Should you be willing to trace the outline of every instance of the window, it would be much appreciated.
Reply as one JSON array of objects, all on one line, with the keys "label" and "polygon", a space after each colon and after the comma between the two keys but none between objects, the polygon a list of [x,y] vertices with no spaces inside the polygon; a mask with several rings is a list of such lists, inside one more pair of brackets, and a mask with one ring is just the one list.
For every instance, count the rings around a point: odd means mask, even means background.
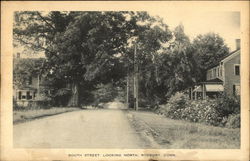
[{"label": "window", "polygon": [[22,92],[20,90],[18,93],[18,99],[21,100],[22,96]]},{"label": "window", "polygon": [[240,75],[240,65],[235,65],[234,67],[234,71],[235,75]]},{"label": "window", "polygon": [[233,85],[233,93],[235,96],[239,96],[240,94],[240,85]]},{"label": "window", "polygon": [[33,99],[32,98],[32,97],[29,90],[28,92],[27,90],[27,100]]}]

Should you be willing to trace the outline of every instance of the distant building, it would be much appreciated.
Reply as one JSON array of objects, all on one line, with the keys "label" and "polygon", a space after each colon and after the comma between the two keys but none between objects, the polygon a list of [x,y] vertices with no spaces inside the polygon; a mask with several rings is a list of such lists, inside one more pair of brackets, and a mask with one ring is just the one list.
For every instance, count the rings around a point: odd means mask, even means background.
[{"label": "distant building", "polygon": [[[45,82],[45,78],[38,74],[33,74],[30,76],[25,75],[25,73],[23,74],[18,72],[19,76],[18,78],[14,76],[13,87],[13,98],[17,105],[22,106],[27,106],[31,103],[33,103],[39,100],[40,100],[50,93],[50,91],[48,87],[46,86]],[[14,59],[14,65],[21,67],[21,66],[25,64],[25,62],[23,63],[18,63],[18,61],[36,61],[39,59],[29,59],[17,57],[18,58]],[[16,79],[21,79],[19,80],[14,80]]]},{"label": "distant building", "polygon": [[190,98],[193,99],[206,99],[206,97],[213,97],[218,96],[219,93],[223,92],[230,96],[239,96],[240,94],[240,52],[241,54],[240,45],[240,39],[236,39],[236,50],[232,52],[228,55],[220,60],[217,64],[207,70],[206,76],[206,80],[205,82],[201,82],[190,88]]}]

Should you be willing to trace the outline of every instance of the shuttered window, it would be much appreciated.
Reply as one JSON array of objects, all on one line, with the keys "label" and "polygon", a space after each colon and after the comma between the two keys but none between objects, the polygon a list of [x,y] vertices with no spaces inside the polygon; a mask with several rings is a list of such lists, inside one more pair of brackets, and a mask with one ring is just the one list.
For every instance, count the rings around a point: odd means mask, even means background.
[{"label": "shuttered window", "polygon": [[235,65],[234,67],[234,71],[235,75],[240,75],[240,66],[239,65]]}]

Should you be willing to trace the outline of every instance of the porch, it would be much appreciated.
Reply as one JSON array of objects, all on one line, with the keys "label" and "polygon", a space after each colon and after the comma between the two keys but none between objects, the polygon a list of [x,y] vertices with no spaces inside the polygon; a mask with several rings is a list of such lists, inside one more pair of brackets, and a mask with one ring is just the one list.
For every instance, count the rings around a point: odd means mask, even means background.
[{"label": "porch", "polygon": [[224,92],[224,89],[223,82],[201,82],[194,86],[189,88],[189,96],[191,100],[205,99],[210,98],[217,98],[220,93]]}]

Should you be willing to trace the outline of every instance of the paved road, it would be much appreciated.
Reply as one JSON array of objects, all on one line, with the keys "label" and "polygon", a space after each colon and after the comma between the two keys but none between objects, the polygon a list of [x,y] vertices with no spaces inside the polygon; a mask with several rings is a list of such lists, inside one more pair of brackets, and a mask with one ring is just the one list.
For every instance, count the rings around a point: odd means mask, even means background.
[{"label": "paved road", "polygon": [[110,103],[107,107],[112,109],[92,110],[84,110],[71,112],[53,116],[24,123],[20,124],[14,125],[14,148],[27,148],[31,147],[32,148],[133,148],[141,148],[143,144],[139,137],[129,124],[129,123],[123,110],[117,109],[118,103]]}]

